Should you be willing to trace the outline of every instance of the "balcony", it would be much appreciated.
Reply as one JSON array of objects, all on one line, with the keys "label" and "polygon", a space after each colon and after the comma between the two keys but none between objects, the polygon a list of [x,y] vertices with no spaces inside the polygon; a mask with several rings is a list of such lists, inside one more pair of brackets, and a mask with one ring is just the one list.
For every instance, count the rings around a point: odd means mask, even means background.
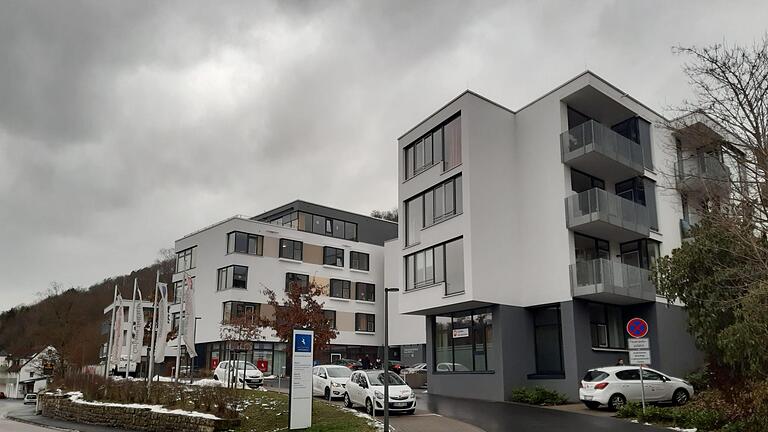
[{"label": "balcony", "polygon": [[575,127],[561,134],[561,146],[562,162],[571,167],[608,181],[613,182],[640,175],[644,173],[643,151],[641,145],[619,134],[603,124],[590,120]]},{"label": "balcony", "polygon": [[710,155],[704,154],[681,161],[675,164],[675,168],[677,188],[682,191],[688,192],[707,191],[717,193],[727,190],[729,184],[730,174],[726,166],[717,158]]},{"label": "balcony", "polygon": [[645,269],[603,259],[596,259],[570,265],[571,285],[572,297],[612,304],[625,305],[655,300],[656,291],[651,279],[651,272]]},{"label": "balcony", "polygon": [[648,209],[644,206],[597,188],[594,188],[565,198],[567,228],[588,235],[610,241],[626,242],[649,236],[650,230]]}]

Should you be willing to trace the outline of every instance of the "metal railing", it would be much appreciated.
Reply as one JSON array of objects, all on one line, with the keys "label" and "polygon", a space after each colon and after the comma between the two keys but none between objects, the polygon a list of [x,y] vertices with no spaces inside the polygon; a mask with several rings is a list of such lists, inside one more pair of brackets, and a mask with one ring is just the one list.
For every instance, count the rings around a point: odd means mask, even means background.
[{"label": "metal railing", "polygon": [[601,221],[648,236],[650,227],[650,217],[647,207],[597,188],[589,190],[566,197],[567,227],[572,228],[591,222]]},{"label": "metal railing", "polygon": [[570,265],[572,294],[574,297],[605,293],[645,300],[655,300],[655,287],[651,279],[651,274],[649,270],[606,259],[596,259],[588,261],[579,262]]},{"label": "metal railing", "polygon": [[730,177],[730,173],[724,164],[717,157],[707,154],[701,154],[675,163],[675,172],[679,186],[692,180],[707,181],[715,183],[726,184]]},{"label": "metal railing", "polygon": [[561,146],[562,158],[564,163],[591,151],[596,151],[606,156],[640,172],[644,171],[644,161],[642,145],[629,139],[596,121],[590,120],[561,133]]}]

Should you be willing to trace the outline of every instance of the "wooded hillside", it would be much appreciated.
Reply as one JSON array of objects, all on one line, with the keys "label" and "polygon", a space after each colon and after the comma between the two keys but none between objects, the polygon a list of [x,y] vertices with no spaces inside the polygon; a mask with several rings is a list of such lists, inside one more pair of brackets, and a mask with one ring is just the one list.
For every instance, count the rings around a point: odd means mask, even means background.
[{"label": "wooded hillside", "polygon": [[0,314],[0,348],[15,356],[24,356],[38,351],[49,345],[55,347],[67,362],[74,365],[82,365],[95,364],[98,360],[100,346],[108,340],[108,334],[102,334],[102,326],[106,320],[103,310],[111,301],[115,284],[123,297],[131,299],[134,278],[138,278],[138,284],[144,299],[152,299],[156,277],[156,271],[160,269],[160,280],[171,286],[171,278],[176,265],[174,259],[167,259],[125,275],[109,278],[86,289],[64,288],[57,284],[52,284],[45,296],[35,304],[19,306]]}]

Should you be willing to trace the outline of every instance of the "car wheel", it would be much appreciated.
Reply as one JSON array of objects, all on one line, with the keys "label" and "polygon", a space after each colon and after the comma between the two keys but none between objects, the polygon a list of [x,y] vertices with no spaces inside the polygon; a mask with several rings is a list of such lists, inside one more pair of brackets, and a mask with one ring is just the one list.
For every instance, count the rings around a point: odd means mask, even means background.
[{"label": "car wheel", "polygon": [[672,401],[674,405],[679,406],[685,405],[689,401],[690,397],[689,393],[684,389],[681,388],[676,390],[673,394]]},{"label": "car wheel", "polygon": [[327,386],[324,391],[324,398],[329,401],[333,400],[332,399],[331,396],[331,392],[329,388]]},{"label": "car wheel", "polygon": [[365,403],[366,411],[369,415],[374,416],[375,416],[374,408],[372,402],[370,398],[368,398]]},{"label": "car wheel", "polygon": [[625,396],[619,393],[612,395],[609,400],[608,405],[612,410],[617,410],[624,406],[626,404],[626,400]]},{"label": "car wheel", "polygon": [[352,408],[353,406],[352,402],[348,394],[345,394],[344,399],[344,406],[348,408]]},{"label": "car wheel", "polygon": [[599,402],[589,401],[584,401],[584,405],[588,408],[592,410],[598,409],[600,405],[600,403]]}]

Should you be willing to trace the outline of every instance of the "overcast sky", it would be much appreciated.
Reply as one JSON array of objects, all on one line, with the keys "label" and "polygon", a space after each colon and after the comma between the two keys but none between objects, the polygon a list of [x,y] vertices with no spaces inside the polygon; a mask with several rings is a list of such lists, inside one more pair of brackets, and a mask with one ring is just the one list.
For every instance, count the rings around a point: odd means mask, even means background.
[{"label": "overcast sky", "polygon": [[396,207],[396,138],[468,87],[514,110],[588,68],[660,112],[687,96],[687,83],[680,69],[683,59],[671,54],[671,45],[706,44],[722,41],[752,42],[764,33],[768,4],[763,0],[751,2],[651,1],[466,1],[191,2],[7,1],[0,4],[0,310],[31,301],[53,281],[82,287],[154,262],[157,252],[188,232],[235,214],[255,214],[298,198],[367,214],[372,209]]}]

